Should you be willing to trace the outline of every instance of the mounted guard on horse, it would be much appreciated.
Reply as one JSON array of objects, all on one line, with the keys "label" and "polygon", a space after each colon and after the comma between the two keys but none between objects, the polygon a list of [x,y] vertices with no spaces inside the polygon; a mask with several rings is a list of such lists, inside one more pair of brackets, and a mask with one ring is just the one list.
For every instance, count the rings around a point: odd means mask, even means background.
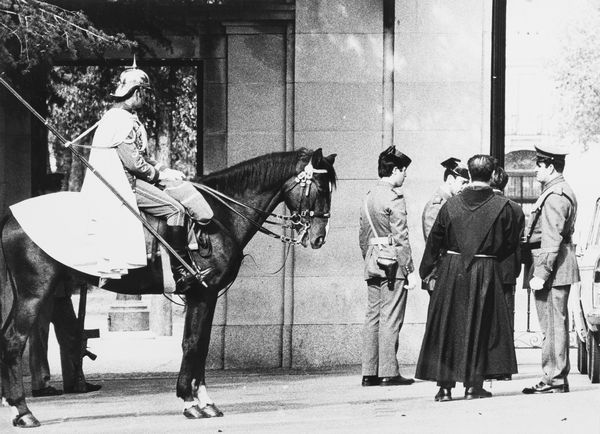
[{"label": "mounted guard on horse", "polygon": [[[176,293],[185,294],[193,288],[200,289],[196,277],[186,269],[185,264],[193,265],[188,252],[188,236],[185,223],[187,213],[198,223],[207,224],[213,216],[213,212],[200,193],[188,182],[183,180],[184,174],[177,170],[171,169],[149,156],[147,133],[135,112],[145,104],[150,86],[148,75],[136,67],[135,61],[133,66],[121,73],[117,87],[112,96],[114,103],[111,109],[106,112],[99,122],[95,133],[89,158],[90,164],[100,170],[110,183],[134,206],[148,214],[165,219],[167,225],[166,240],[175,252],[170,255],[172,272],[176,285]],[[100,225],[107,224],[106,235],[115,239],[117,245],[121,245],[116,227],[130,225],[138,238],[138,242],[132,243],[131,259],[125,258],[127,264],[137,265],[140,261],[145,266],[146,251],[141,225],[122,207],[120,201],[88,170],[82,188],[82,193],[101,198],[96,209]],[[122,272],[123,264],[111,264],[109,255],[108,274]]]},{"label": "mounted guard on horse", "polygon": [[[116,89],[112,95],[113,105],[93,127],[67,145],[72,146],[95,129],[89,159],[89,164],[81,190],[88,213],[86,230],[92,252],[86,252],[85,272],[104,278],[119,279],[133,269],[145,267],[152,252],[147,252],[143,228],[135,214],[139,215],[140,211],[166,221],[166,241],[170,247],[170,262],[177,294],[185,294],[192,290],[200,290],[198,277],[208,274],[195,269],[188,252],[187,215],[197,224],[206,225],[213,218],[213,211],[198,190],[184,179],[184,174],[157,161],[148,154],[148,136],[145,128],[135,113],[145,104],[150,86],[149,76],[135,65],[135,60],[133,65],[121,73]],[[19,221],[30,221],[25,215],[32,215],[29,207],[35,207],[42,202],[37,200],[10,207]],[[100,173],[106,182],[98,178],[92,171]],[[106,181],[117,191],[118,196],[107,186]],[[59,195],[52,200],[61,200]]]},{"label": "mounted guard on horse", "polygon": [[[60,192],[26,200],[10,207],[12,214],[0,221],[0,244],[9,284],[0,287],[0,294],[12,294],[12,305],[0,331],[0,373],[6,399],[15,412],[14,426],[32,427],[41,425],[26,405],[22,377],[22,353],[30,330],[39,313],[41,306],[59,283],[71,279],[81,283],[98,284],[98,277],[113,277],[104,288],[118,293],[137,294],[157,293],[156,286],[143,288],[136,274],[146,263],[142,230],[136,218],[185,270],[173,270],[179,283],[179,292],[185,292],[186,309],[182,345],[183,353],[176,391],[184,403],[184,417],[196,419],[223,415],[208,395],[205,378],[212,323],[219,293],[234,282],[244,258],[243,250],[258,231],[291,245],[309,245],[316,250],[324,245],[330,216],[332,191],[337,179],[334,166],[336,154],[324,156],[321,149],[311,150],[304,148],[260,156],[201,178],[202,184],[185,182],[180,172],[164,168],[147,157],[145,131],[133,111],[143,100],[149,81],[146,73],[134,67],[122,73],[114,95],[119,98],[98,124],[70,142],[65,139],[0,77],[0,82],[59,138],[88,169],[83,192]],[[205,230],[212,247],[209,255],[186,250],[187,240],[182,224],[187,211],[197,222],[206,223]],[[109,167],[105,177],[73,147],[80,138],[96,128],[90,160],[96,165]],[[296,233],[297,237],[276,233],[264,227],[264,223],[275,224]],[[147,220],[157,221],[157,217],[167,217],[167,230],[155,229]],[[272,212],[282,203],[291,211],[291,215],[279,215]],[[102,218],[122,229],[118,232],[107,232],[113,225],[102,223]],[[90,171],[103,185],[94,187]],[[101,247],[117,248],[108,255]],[[165,241],[160,233],[165,233],[175,249]],[[139,209],[149,211],[147,218],[139,214]],[[201,208],[190,207],[195,199]],[[157,184],[166,184],[163,190]]]}]

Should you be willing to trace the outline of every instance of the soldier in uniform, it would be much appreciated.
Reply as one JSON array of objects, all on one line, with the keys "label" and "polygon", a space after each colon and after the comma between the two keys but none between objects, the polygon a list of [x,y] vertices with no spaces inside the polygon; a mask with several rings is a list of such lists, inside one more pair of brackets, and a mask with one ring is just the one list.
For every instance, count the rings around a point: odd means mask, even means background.
[{"label": "soldier in uniform", "polygon": [[[99,122],[94,137],[90,161],[104,162],[108,151],[96,148],[114,148],[121,164],[117,168],[112,161],[103,164],[105,169],[102,173],[119,185],[128,184],[134,194],[138,208],[152,215],[166,219],[167,227],[166,240],[180,257],[190,265],[190,259],[187,247],[187,231],[184,225],[186,210],[195,220],[205,224],[214,216],[209,206],[199,193],[187,182],[183,181],[184,173],[171,169],[151,158],[148,154],[147,132],[135,113],[145,104],[150,86],[148,75],[140,69],[135,64],[121,73],[117,87],[112,97],[114,101],[112,108],[105,113]],[[192,288],[198,286],[196,279],[177,259],[171,256],[171,266],[176,286],[176,293],[185,294]],[[94,184],[99,182],[92,176],[86,176],[83,189],[93,190]],[[126,191],[124,195],[131,195],[131,191]],[[123,176],[122,170],[127,178],[121,181]]]},{"label": "soldier in uniform", "polygon": [[422,216],[422,228],[425,241],[426,241],[437,216],[443,204],[451,197],[459,194],[469,181],[468,169],[460,164],[460,159],[452,157],[440,163],[445,168],[443,178],[444,182],[437,190],[425,206]]},{"label": "soldier in uniform", "polygon": [[70,394],[94,392],[101,389],[101,385],[93,384],[86,381],[81,364],[78,331],[78,322],[74,310],[69,290],[61,283],[54,291],[54,295],[43,303],[37,321],[33,325],[29,340],[29,362],[31,377],[32,396],[36,397],[61,395],[63,391],[57,389],[50,384],[51,379],[48,358],[49,323],[52,322],[60,351],[62,378],[64,393]]},{"label": "soldier in uniform", "polygon": [[[430,200],[426,204],[422,214],[422,227],[424,239],[426,241],[433,225],[442,206],[449,198],[460,193],[469,181],[468,169],[460,164],[460,159],[451,157],[441,163],[445,170],[443,176],[444,183],[439,187]],[[431,293],[435,285],[435,276],[436,270],[434,269],[431,275],[425,277],[422,282],[422,288]]]},{"label": "soldier in uniform", "polygon": [[[407,385],[412,384],[414,380],[400,376],[397,357],[400,330],[403,323],[407,297],[407,290],[413,288],[416,280],[408,234],[406,203],[400,188],[404,181],[411,159],[392,146],[379,155],[378,166],[379,181],[367,195],[361,208],[359,240],[360,246],[365,263],[364,275],[368,288],[368,301],[363,331],[362,386],[384,386]],[[395,259],[384,264],[378,264],[383,249],[391,250]]]},{"label": "soldier in uniform", "polygon": [[[55,388],[50,383],[51,378],[48,360],[48,348],[49,326],[52,321],[57,341],[60,348],[60,353],[63,387],[65,393],[87,393],[99,390],[102,386],[86,382],[81,363],[78,332],[78,323],[72,303],[70,290],[62,282],[54,291],[54,295],[41,305],[40,313],[32,328],[29,339],[29,363],[31,379],[32,396],[37,397],[62,395],[63,391]],[[38,192],[42,194],[57,192],[61,190],[64,176],[62,173],[50,173],[45,176]]]},{"label": "soldier in uniform", "polygon": [[570,391],[567,377],[570,369],[569,354],[568,310],[568,298],[571,284],[578,282],[580,278],[572,236],[575,224],[577,211],[577,203],[575,195],[563,176],[566,152],[562,149],[545,146],[536,146],[536,180],[542,184],[542,192],[535,205],[525,232],[526,236],[525,242],[532,254],[532,266],[525,278],[525,282],[534,293],[537,312],[544,337],[542,345],[542,365],[543,375],[540,382],[533,386],[523,389],[524,394],[561,393]]}]

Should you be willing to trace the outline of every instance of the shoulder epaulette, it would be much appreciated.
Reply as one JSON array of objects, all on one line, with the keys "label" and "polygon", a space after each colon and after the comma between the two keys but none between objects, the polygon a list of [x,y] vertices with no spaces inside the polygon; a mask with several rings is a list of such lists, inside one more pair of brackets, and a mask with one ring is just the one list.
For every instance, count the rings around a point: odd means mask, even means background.
[{"label": "shoulder epaulette", "polygon": [[558,185],[553,188],[551,194],[553,193],[555,194],[562,195],[564,194],[564,190],[562,186]]}]

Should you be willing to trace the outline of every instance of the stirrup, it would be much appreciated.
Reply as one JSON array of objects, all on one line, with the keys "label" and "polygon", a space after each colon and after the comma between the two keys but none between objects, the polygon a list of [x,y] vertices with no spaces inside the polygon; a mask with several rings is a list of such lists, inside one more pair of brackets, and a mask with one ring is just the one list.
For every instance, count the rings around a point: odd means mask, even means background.
[{"label": "stirrup", "polygon": [[[214,267],[207,267],[206,269],[198,271],[197,273],[193,275],[186,270],[185,274],[181,275],[175,282],[175,289],[174,294],[183,295],[187,294],[191,289],[194,283],[198,281],[203,287],[208,288],[208,286],[204,280],[204,279],[208,274],[212,273],[215,269]],[[178,288],[182,286],[188,287],[183,291]]]}]

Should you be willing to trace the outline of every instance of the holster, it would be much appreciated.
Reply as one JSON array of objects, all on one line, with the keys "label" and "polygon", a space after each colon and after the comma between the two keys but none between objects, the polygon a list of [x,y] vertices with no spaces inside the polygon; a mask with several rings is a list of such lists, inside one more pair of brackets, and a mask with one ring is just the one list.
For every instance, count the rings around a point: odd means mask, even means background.
[{"label": "holster", "polygon": [[391,292],[395,287],[395,281],[399,264],[394,260],[381,260],[377,259],[377,265],[385,272],[386,278],[388,282],[388,288]]},{"label": "holster", "polygon": [[525,268],[530,268],[533,262],[532,250],[536,249],[540,247],[540,243],[538,242],[536,243],[522,243],[520,246],[521,252],[521,263],[525,265]]},{"label": "holster", "polygon": [[521,262],[524,266],[523,271],[523,288],[528,289],[529,287],[529,278],[533,264],[533,259],[532,250],[536,249],[540,247],[540,242],[534,243],[529,243],[525,242],[520,245]]}]

